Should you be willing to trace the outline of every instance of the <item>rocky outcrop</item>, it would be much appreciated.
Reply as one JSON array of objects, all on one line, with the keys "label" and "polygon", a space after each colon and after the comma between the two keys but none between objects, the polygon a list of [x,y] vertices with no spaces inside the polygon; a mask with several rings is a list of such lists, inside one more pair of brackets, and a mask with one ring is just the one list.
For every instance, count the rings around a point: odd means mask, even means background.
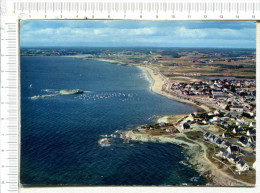
[{"label": "rocky outcrop", "polygon": [[205,150],[206,152],[205,146],[199,143],[194,142],[186,138],[182,133],[178,133],[173,135],[161,135],[155,136],[130,130],[125,132],[121,133],[120,137],[126,142],[133,141],[152,142],[167,143],[172,143],[177,145],[182,146],[185,153],[189,158],[188,162],[197,170],[204,176],[210,180],[211,182],[206,185],[210,186],[253,186],[251,185],[234,179],[228,176],[221,171],[216,168],[205,156]]},{"label": "rocky outcrop", "polygon": [[45,91],[57,93],[57,94],[40,95],[34,96],[29,98],[33,99],[37,99],[44,98],[53,97],[61,95],[67,95],[80,94],[85,92],[79,89],[66,89],[58,90],[46,89]]},{"label": "rocky outcrop", "polygon": [[79,89],[63,89],[58,92],[63,95],[78,94],[84,93],[85,92]]},{"label": "rocky outcrop", "polygon": [[[122,138],[127,141],[134,141],[151,142],[169,143],[173,143],[177,145],[186,146],[192,146],[193,144],[176,138],[171,135],[165,135],[155,136],[147,134],[140,133],[135,133],[131,130],[129,131],[128,131],[121,133],[121,138]],[[178,134],[175,135],[178,136]]]}]

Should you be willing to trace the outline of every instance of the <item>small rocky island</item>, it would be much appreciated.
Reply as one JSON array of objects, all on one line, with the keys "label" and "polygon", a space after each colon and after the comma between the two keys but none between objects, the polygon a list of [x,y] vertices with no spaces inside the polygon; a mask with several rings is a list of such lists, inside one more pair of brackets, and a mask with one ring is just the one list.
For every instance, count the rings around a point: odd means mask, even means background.
[{"label": "small rocky island", "polygon": [[85,92],[79,89],[63,89],[58,92],[62,95],[79,94],[83,93]]},{"label": "small rocky island", "polygon": [[80,94],[84,93],[84,91],[79,89],[67,89],[55,90],[47,89],[44,91],[53,92],[56,94],[40,95],[34,96],[29,98],[33,99],[37,99],[51,97],[62,95],[71,95]]}]

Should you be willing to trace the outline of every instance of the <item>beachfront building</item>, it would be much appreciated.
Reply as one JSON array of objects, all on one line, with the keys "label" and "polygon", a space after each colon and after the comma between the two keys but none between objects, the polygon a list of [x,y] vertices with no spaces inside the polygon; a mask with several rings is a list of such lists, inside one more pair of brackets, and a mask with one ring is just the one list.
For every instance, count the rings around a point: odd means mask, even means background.
[{"label": "beachfront building", "polygon": [[201,122],[205,125],[208,125],[210,123],[209,120],[210,119],[205,119]]},{"label": "beachfront building", "polygon": [[249,165],[241,160],[236,163],[236,168],[239,169],[237,170],[241,172],[249,170]]},{"label": "beachfront building", "polygon": [[252,166],[253,169],[256,169],[256,161],[255,161]]},{"label": "beachfront building", "polygon": [[205,140],[208,140],[211,134],[208,132],[206,132],[203,137]]},{"label": "beachfront building", "polygon": [[249,147],[250,145],[250,144],[247,138],[243,139],[245,140],[238,140],[238,143],[242,145],[241,146],[245,147]]},{"label": "beachfront building", "polygon": [[231,154],[238,154],[240,152],[240,148],[237,146],[232,146],[234,145],[230,146],[227,148],[227,151]]},{"label": "beachfront building", "polygon": [[222,136],[222,138],[227,138],[225,139],[231,138],[231,134],[229,133],[223,133]]},{"label": "beachfront building", "polygon": [[219,152],[218,152],[217,156],[222,157],[223,157],[224,154],[226,150],[224,148],[220,148]]},{"label": "beachfront building", "polygon": [[218,117],[212,117],[214,118],[210,119],[210,122],[214,123],[215,122],[219,122],[220,120],[220,118]]},{"label": "beachfront building", "polygon": [[236,135],[240,134],[243,130],[240,128],[234,128],[232,131],[232,133]]},{"label": "beachfront building", "polygon": [[229,148],[231,145],[231,143],[227,141],[226,140],[223,144],[222,142],[222,147],[225,149]]},{"label": "beachfront building", "polygon": [[164,122],[160,122],[159,125],[161,127],[166,126],[166,123]]},{"label": "beachfront building", "polygon": [[227,150],[226,150],[223,155],[222,157],[223,159],[227,159],[230,154]]},{"label": "beachfront building", "polygon": [[214,143],[214,141],[216,137],[216,136],[212,134],[209,138],[209,141],[212,143]]},{"label": "beachfront building", "polygon": [[253,130],[247,130],[247,134],[246,132],[247,136],[256,136],[256,130],[252,129]]},{"label": "beachfront building", "polygon": [[218,138],[215,142],[215,143],[219,148],[223,142],[224,141],[220,138]]},{"label": "beachfront building", "polygon": [[254,127],[255,129],[256,125],[256,122],[251,122],[249,126],[252,127]]},{"label": "beachfront building", "polygon": [[235,164],[238,162],[239,162],[239,158],[238,158],[233,154],[229,154],[229,157],[228,155],[227,159],[230,163]]}]

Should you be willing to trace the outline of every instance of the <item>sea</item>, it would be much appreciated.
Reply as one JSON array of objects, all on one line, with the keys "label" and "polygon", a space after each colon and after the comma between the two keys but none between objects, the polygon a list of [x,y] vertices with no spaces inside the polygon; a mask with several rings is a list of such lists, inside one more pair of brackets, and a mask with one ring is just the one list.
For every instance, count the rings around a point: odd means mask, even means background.
[{"label": "sea", "polygon": [[[96,60],[82,60],[71,57],[47,56],[21,56],[21,161],[20,182],[24,185],[40,186],[51,185],[114,186],[149,186],[153,185],[162,186],[204,186],[208,181],[204,177],[200,177],[199,172],[185,162],[189,159],[185,155],[181,147],[170,143],[152,143],[134,142],[126,143],[118,137],[120,132],[131,129],[143,124],[155,124],[158,117],[175,114],[185,114],[197,111],[194,107],[175,101],[154,93],[150,89],[152,82],[151,78],[147,72],[134,66],[124,66]],[[72,95],[57,95],[49,97],[34,99],[30,97],[53,94],[61,89],[81,89],[84,93]],[[114,134],[110,146],[103,146],[98,143],[101,138]]]}]

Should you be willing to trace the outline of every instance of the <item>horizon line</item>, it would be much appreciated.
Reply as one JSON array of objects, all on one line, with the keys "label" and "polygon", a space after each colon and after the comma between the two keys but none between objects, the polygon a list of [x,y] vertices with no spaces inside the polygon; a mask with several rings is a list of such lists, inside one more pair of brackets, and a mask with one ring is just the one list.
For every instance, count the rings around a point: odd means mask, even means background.
[{"label": "horizon line", "polygon": [[206,48],[219,49],[255,49],[256,51],[256,47],[178,47],[160,46],[127,46],[20,46],[20,48],[193,48],[191,49],[199,48],[203,48],[208,49]]}]

